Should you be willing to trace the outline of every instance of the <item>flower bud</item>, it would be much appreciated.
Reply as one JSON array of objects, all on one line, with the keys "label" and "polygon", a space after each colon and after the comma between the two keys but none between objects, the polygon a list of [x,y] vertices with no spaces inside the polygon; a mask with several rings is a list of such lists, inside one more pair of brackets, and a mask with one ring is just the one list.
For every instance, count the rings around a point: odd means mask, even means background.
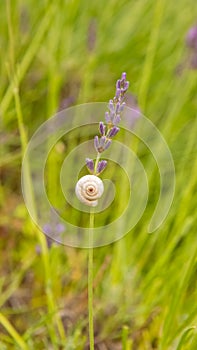
[{"label": "flower bud", "polygon": [[111,118],[109,112],[107,112],[106,111],[105,116],[106,123],[110,123],[111,122]]},{"label": "flower bud", "polygon": [[126,80],[126,74],[127,73],[123,72],[121,78],[121,80]]},{"label": "flower bud", "polygon": [[116,96],[114,96],[118,99],[119,98],[121,93],[121,89],[117,88],[116,91]]},{"label": "flower bud", "polygon": [[120,88],[119,89],[122,87],[121,86],[121,80],[119,78],[116,83],[116,89]]},{"label": "flower bud", "polygon": [[99,139],[97,135],[94,137],[94,146],[96,150],[97,151],[98,151],[99,145]]},{"label": "flower bud", "polygon": [[117,114],[113,119],[113,124],[116,125],[120,123],[121,119],[119,114]]},{"label": "flower bud", "polygon": [[118,127],[114,126],[115,127],[111,128],[108,134],[109,139],[110,138],[113,137],[118,133],[120,129]]},{"label": "flower bud", "polygon": [[99,129],[100,133],[102,136],[105,135],[106,126],[105,126],[103,122],[100,122],[99,125]]},{"label": "flower bud", "polygon": [[94,172],[94,161],[92,159],[88,158],[86,158],[86,165],[89,171],[92,173]]},{"label": "flower bud", "polygon": [[107,165],[107,161],[105,160],[103,160],[99,162],[97,168],[97,175],[101,173],[106,167]]},{"label": "flower bud", "polygon": [[112,140],[108,140],[105,144],[104,146],[104,150],[108,149],[112,142]]}]

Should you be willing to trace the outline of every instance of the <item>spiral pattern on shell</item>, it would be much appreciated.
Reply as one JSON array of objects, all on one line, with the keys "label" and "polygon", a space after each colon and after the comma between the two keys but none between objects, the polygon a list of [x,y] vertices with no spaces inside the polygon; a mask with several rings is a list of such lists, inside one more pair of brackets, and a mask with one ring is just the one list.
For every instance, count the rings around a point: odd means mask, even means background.
[{"label": "spiral pattern on shell", "polygon": [[76,185],[75,190],[76,195],[79,200],[83,203],[89,206],[95,207],[98,203],[98,199],[102,196],[104,190],[104,186],[102,180],[98,177],[94,175],[86,175],[79,179],[79,180]]}]

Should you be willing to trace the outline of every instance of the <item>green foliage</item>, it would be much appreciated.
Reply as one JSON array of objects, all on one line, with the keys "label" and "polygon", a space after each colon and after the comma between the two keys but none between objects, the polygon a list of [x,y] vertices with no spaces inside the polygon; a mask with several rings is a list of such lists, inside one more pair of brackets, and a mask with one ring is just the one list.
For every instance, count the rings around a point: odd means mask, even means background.
[{"label": "green foliage", "polygon": [[[1,80],[0,91],[1,135],[2,151],[0,155],[1,173],[0,202],[0,291],[0,349],[52,349],[79,350],[88,348],[87,284],[87,251],[54,244],[48,249],[45,237],[31,222],[23,202],[20,185],[20,169],[22,157],[28,140],[39,125],[56,112],[64,104],[71,105],[92,101],[108,101],[114,92],[114,83],[123,71],[127,72],[131,92],[138,96],[140,107],[145,115],[152,120],[165,137],[173,156],[176,169],[176,189],[175,196],[168,218],[157,232],[149,235],[147,231],[149,221],[154,209],[157,193],[155,171],[148,155],[148,150],[131,142],[130,147],[138,149],[138,155],[147,169],[150,189],[150,196],[146,212],[136,227],[119,242],[94,250],[94,302],[96,345],[111,349],[124,349],[195,350],[197,345],[196,324],[197,320],[196,289],[197,250],[196,245],[197,170],[196,149],[197,124],[196,120],[197,100],[196,71],[189,69],[186,63],[189,53],[185,46],[185,37],[188,29],[195,24],[197,5],[193,0],[181,0],[177,3],[165,0],[115,0],[94,2],[74,0],[40,1],[9,0],[0,2],[0,14]],[[58,180],[58,169],[64,158],[64,154],[79,141],[75,140],[68,146],[63,139],[50,155],[47,167],[49,178],[49,198],[58,196],[59,189],[54,186]],[[113,213],[101,216],[102,223],[113,219]],[[117,201],[117,213],[121,212],[125,202]],[[75,213],[71,220],[81,220],[80,213]],[[121,186],[116,192],[121,199]],[[41,253],[35,253],[37,244]],[[182,64],[185,69],[178,69]]]}]

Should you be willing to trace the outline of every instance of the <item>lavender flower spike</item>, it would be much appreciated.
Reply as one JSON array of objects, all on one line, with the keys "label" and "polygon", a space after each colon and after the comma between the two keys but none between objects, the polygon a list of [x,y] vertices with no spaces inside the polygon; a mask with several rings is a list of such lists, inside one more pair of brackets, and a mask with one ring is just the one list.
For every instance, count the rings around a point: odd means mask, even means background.
[{"label": "lavender flower spike", "polygon": [[108,109],[105,113],[105,122],[101,121],[99,123],[99,137],[97,134],[94,138],[94,146],[97,153],[96,159],[95,163],[93,159],[86,158],[86,165],[90,173],[94,176],[98,176],[104,170],[107,165],[107,161],[103,160],[99,161],[102,152],[103,152],[109,148],[112,142],[112,138],[118,133],[120,129],[116,126],[121,122],[121,113],[123,112],[125,104],[124,99],[127,90],[129,86],[129,82],[126,79],[126,74],[127,73],[123,72],[120,79],[118,79],[116,83],[116,87],[115,96],[111,99],[109,101],[108,105]]},{"label": "lavender flower spike", "polygon": [[105,169],[107,165],[107,161],[105,160],[103,160],[99,162],[97,168],[97,176]]}]

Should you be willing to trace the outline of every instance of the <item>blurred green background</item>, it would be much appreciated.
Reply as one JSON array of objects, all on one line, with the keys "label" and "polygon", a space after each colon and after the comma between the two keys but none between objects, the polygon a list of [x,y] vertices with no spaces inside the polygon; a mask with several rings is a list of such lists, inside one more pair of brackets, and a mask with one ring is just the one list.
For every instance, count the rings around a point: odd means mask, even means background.
[{"label": "blurred green background", "polygon": [[[95,349],[106,349],[141,350],[157,349],[164,350],[197,350],[197,293],[196,289],[197,265],[196,211],[197,201],[197,170],[196,147],[197,123],[196,119],[197,97],[197,73],[189,64],[191,52],[184,44],[187,30],[197,22],[197,4],[192,0],[169,1],[165,0],[118,0],[92,2],[83,0],[63,1],[6,0],[0,2],[0,42],[1,58],[0,77],[1,150],[0,221],[0,349],[70,349],[88,349],[87,284],[87,250],[70,248],[53,244],[49,247],[44,235],[33,225],[23,202],[20,183],[21,160],[28,141],[38,127],[58,110],[80,103],[106,101],[113,97],[115,82],[125,70],[130,84],[129,91],[137,97],[139,108],[157,127],[165,137],[173,156],[176,169],[176,189],[174,201],[167,219],[156,233],[149,235],[146,230],[155,205],[155,177],[151,176],[149,202],[144,216],[133,230],[117,243],[94,250],[94,277]],[[64,157],[64,148],[57,147],[57,155],[49,163],[49,171],[54,181],[54,165],[58,157]]]}]

